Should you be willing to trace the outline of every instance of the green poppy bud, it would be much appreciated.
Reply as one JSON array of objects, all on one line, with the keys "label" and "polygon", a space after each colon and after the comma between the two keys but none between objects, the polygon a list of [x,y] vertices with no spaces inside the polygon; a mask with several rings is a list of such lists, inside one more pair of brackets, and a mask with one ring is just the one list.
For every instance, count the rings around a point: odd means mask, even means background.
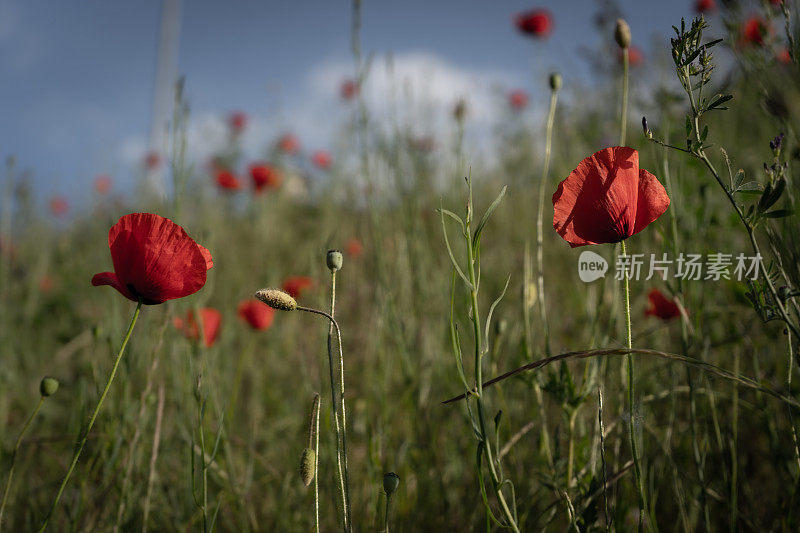
[{"label": "green poppy bud", "polygon": [[549,79],[549,84],[552,90],[553,91],[557,91],[561,88],[562,84],[562,78],[560,74],[556,73],[551,73]]},{"label": "green poppy bud", "polygon": [[56,378],[50,377],[44,377],[40,384],[40,393],[42,397],[48,397],[54,394],[57,390],[59,386],[59,382]]},{"label": "green poppy bud", "polygon": [[390,472],[383,475],[383,487],[386,494],[388,496],[392,494],[396,491],[399,486],[400,478],[395,472]]},{"label": "green poppy bud", "polygon": [[617,43],[621,49],[626,49],[630,46],[631,40],[631,32],[630,28],[628,24],[625,20],[620,18],[621,19],[617,19],[614,37]]}]

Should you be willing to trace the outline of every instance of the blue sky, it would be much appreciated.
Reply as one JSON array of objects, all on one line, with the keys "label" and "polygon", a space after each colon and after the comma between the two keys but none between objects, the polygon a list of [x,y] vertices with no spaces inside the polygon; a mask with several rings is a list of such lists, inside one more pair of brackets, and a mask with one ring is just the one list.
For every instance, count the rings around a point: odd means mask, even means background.
[{"label": "blue sky", "polygon": [[[0,157],[16,156],[20,168],[33,172],[35,189],[42,198],[61,193],[77,204],[89,189],[96,174],[111,173],[117,190],[130,190],[133,168],[144,154],[149,131],[161,2],[153,0],[131,2],[36,0],[0,0],[0,69],[4,73],[0,91],[0,116],[4,117],[0,139]],[[183,0],[177,71],[186,77],[186,93],[192,108],[190,142],[195,158],[218,143],[224,125],[221,116],[238,108],[250,114],[252,125],[245,138],[245,150],[254,157],[278,131],[294,130],[309,150],[330,147],[335,130],[330,125],[347,117],[346,107],[338,101],[339,82],[352,71],[349,0],[284,2]],[[580,47],[595,47],[600,39],[591,21],[598,8],[595,0],[529,2],[513,0],[425,1],[364,0],[362,40],[365,53],[394,54],[397,74],[427,85],[420,93],[445,106],[460,96],[474,97],[478,125],[491,123],[497,86],[525,88],[537,100],[546,86],[535,86],[530,66],[543,73],[557,68],[564,76],[566,84],[586,76],[587,68],[579,53]],[[692,0],[619,2],[633,30],[634,40],[649,56],[654,35],[666,42],[671,25],[692,14]],[[541,6],[552,12],[556,26],[549,40],[535,44],[513,30],[511,21],[515,13]],[[369,91],[368,100],[380,103],[389,87],[385,72]]]}]

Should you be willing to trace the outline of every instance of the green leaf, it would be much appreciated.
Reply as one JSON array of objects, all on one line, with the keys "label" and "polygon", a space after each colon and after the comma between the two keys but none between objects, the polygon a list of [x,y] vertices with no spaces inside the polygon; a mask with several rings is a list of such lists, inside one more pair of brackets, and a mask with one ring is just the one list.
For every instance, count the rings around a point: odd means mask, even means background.
[{"label": "green leaf", "polygon": [[445,223],[443,209],[440,208],[440,212],[443,232],[445,242],[449,256],[454,268],[459,275],[466,284],[468,288],[472,288],[472,285],[468,278],[463,273],[456,260],[449,242],[449,240]]},{"label": "green leaf", "polygon": [[708,110],[715,109],[728,109],[726,108],[720,108],[719,106],[724,103],[732,99],[733,99],[733,95],[727,95],[717,94],[708,105],[706,109]]},{"label": "green leaf", "polygon": [[734,181],[734,190],[738,190],[742,184],[744,180],[745,176],[743,169],[739,169],[737,173],[736,174]]},{"label": "green leaf", "polygon": [[499,194],[486,211],[476,228],[472,242],[473,249],[475,249],[479,242],[482,231],[490,216],[498,206],[505,194],[508,186],[504,186]]},{"label": "green leaf", "polygon": [[765,213],[764,212],[764,216],[768,218],[781,218],[791,216],[795,212],[790,209],[781,209],[779,210],[775,210]]},{"label": "green leaf", "polygon": [[501,293],[494,301],[490,307],[488,313],[485,324],[485,332],[484,336],[485,342],[485,346],[484,350],[488,350],[489,337],[489,333],[490,325],[493,313],[496,307],[500,302],[504,296],[507,290],[510,280],[510,276],[509,276]]}]

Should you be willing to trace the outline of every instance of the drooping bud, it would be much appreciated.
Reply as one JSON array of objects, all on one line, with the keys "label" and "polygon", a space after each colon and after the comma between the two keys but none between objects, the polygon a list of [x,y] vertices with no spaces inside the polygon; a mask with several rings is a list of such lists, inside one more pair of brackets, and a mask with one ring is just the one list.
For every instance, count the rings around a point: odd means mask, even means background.
[{"label": "drooping bud", "polygon": [[396,491],[399,486],[400,478],[395,472],[390,472],[383,475],[383,486],[385,494],[388,496],[392,494]]},{"label": "drooping bud", "polygon": [[42,397],[48,397],[52,395],[56,392],[59,387],[59,381],[55,378],[47,376],[42,379],[40,385],[40,393]]},{"label": "drooping bud", "polygon": [[642,124],[643,132],[646,138],[651,140],[653,136],[648,124],[646,117],[642,116]]},{"label": "drooping bud", "polygon": [[309,486],[315,477],[316,454],[313,448],[305,448],[301,457],[300,470],[301,479],[305,486]]},{"label": "drooping bud", "polygon": [[295,310],[297,307],[297,303],[295,299],[287,293],[279,289],[261,289],[254,294],[256,298],[276,310],[291,311]]},{"label": "drooping bud", "polygon": [[630,28],[627,22],[623,19],[619,18],[616,23],[615,33],[614,36],[617,43],[622,50],[626,49],[630,46],[631,40],[631,33]]},{"label": "drooping bud", "polygon": [[561,88],[562,84],[562,76],[558,73],[551,73],[549,79],[549,84],[553,92],[557,91]]},{"label": "drooping bud", "polygon": [[329,250],[327,253],[326,260],[327,266],[331,272],[336,272],[342,268],[343,258],[343,254],[338,250]]}]

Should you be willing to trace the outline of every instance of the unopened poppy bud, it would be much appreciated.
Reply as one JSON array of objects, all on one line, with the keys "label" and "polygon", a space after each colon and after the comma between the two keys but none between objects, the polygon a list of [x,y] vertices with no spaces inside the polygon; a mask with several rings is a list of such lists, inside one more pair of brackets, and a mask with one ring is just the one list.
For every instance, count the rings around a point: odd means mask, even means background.
[{"label": "unopened poppy bud", "polygon": [[302,455],[300,466],[300,473],[302,481],[305,486],[309,486],[315,476],[316,452],[311,448],[305,448]]},{"label": "unopened poppy bud", "polygon": [[48,397],[54,394],[57,390],[59,386],[59,382],[56,378],[50,377],[45,377],[41,380],[40,387],[40,393],[42,397]]},{"label": "unopened poppy bud", "polygon": [[297,303],[295,299],[287,293],[279,289],[261,289],[254,294],[256,298],[276,310],[291,311],[295,310],[297,307]]},{"label": "unopened poppy bud", "polygon": [[556,73],[551,73],[549,79],[549,84],[552,90],[553,91],[557,91],[561,88],[562,84],[562,78],[560,74]]},{"label": "unopened poppy bud", "polygon": [[617,19],[614,37],[617,43],[621,49],[626,49],[629,47],[631,40],[631,33],[630,28],[628,24],[625,20],[620,18],[621,19]]},{"label": "unopened poppy bud", "polygon": [[327,266],[331,272],[336,272],[342,268],[343,258],[343,254],[338,250],[329,250],[327,253],[326,260]]},{"label": "unopened poppy bud", "polygon": [[388,496],[392,494],[396,491],[399,486],[400,478],[395,472],[390,472],[383,475],[383,487],[385,492]]}]

